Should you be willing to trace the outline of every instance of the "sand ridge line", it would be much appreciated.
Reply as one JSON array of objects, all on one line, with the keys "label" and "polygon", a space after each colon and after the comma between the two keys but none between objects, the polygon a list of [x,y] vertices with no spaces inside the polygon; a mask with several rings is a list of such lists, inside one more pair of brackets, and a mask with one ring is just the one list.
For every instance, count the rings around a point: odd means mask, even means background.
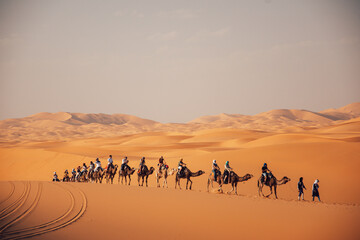
[{"label": "sand ridge line", "polygon": [[39,229],[44,228],[51,225],[56,223],[67,217],[74,209],[75,203],[75,198],[73,193],[67,189],[59,185],[56,185],[60,188],[66,191],[66,192],[69,196],[71,200],[71,202],[70,206],[64,214],[63,214],[59,217],[49,222],[35,226],[21,229],[17,230],[9,231],[4,233],[4,235],[13,235],[21,233]]},{"label": "sand ridge line", "polygon": [[[22,194],[18,199],[3,210],[2,211],[0,214],[0,220],[1,220],[9,216],[18,210],[26,201],[30,193],[31,188],[31,184],[30,182],[26,182],[24,185],[24,190]],[[16,207],[9,212],[5,214],[4,213],[8,210],[14,206]]]},{"label": "sand ridge line", "polygon": [[22,213],[19,216],[12,220],[8,223],[0,228],[0,234],[2,234],[2,232],[19,221],[25,217],[35,209],[39,202],[42,192],[42,184],[40,181],[38,184],[38,188],[36,196],[32,204]]},{"label": "sand ridge line", "polygon": [[11,190],[8,196],[1,202],[0,201],[0,205],[7,201],[7,200],[11,198],[11,197],[15,191],[15,187],[14,183],[10,181],[11,182],[7,182],[11,185]]},{"label": "sand ridge line", "polygon": [[[82,199],[81,207],[80,209],[76,214],[76,215],[71,218],[71,219],[64,222],[59,225],[47,228],[47,229],[40,230],[28,233],[23,234],[18,236],[11,236],[3,238],[4,239],[20,239],[27,238],[40,235],[46,233],[54,231],[67,226],[73,223],[79,219],[85,212],[87,207],[87,199],[84,193],[79,188],[75,187],[72,188],[76,189],[80,194]],[[49,221],[48,225],[51,225]]]}]

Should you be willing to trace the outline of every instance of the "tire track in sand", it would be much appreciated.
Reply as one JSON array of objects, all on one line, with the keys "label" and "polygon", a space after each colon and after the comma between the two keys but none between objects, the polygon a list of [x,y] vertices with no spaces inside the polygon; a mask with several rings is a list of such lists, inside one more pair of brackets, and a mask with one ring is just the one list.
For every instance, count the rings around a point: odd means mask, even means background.
[{"label": "tire track in sand", "polygon": [[[19,208],[23,206],[29,196],[31,188],[31,186],[30,182],[26,182],[24,185],[24,191],[23,191],[21,196],[14,202],[0,212],[0,220],[2,220],[7,217],[16,212]],[[9,209],[13,208],[11,207],[15,207],[7,213],[6,213]]]},{"label": "tire track in sand", "polygon": [[38,190],[35,198],[32,204],[24,211],[18,216],[3,226],[0,227],[0,234],[6,229],[13,225],[17,222],[24,218],[25,217],[34,210],[34,209],[37,205],[40,199],[40,197],[42,193],[42,184],[40,181],[38,184]]},{"label": "tire track in sand", "polygon": [[[49,222],[35,226],[31,227],[24,228],[19,230],[9,231],[8,231],[4,234],[8,235],[12,235],[39,229],[44,228],[51,225],[56,223],[67,217],[74,209],[75,203],[75,198],[73,193],[67,189],[63,187],[59,187],[66,191],[69,196],[71,200],[71,202],[70,206],[64,214],[57,218]],[[60,186],[62,185],[58,185],[56,186]]]},{"label": "tire track in sand", "polygon": [[81,198],[81,206],[79,210],[75,211],[74,215],[69,218],[70,219],[65,220],[74,210],[75,201],[76,199],[71,191],[63,187],[61,187],[65,190],[70,194],[71,200],[71,205],[66,212],[61,216],[56,219],[46,223],[36,226],[8,232],[5,231],[1,236],[2,239],[20,239],[32,237],[36,236],[57,230],[65,227],[73,223],[79,219],[83,215],[86,210],[87,206],[87,199],[85,195],[81,190],[76,187],[71,187],[75,190],[80,194]]},{"label": "tire track in sand", "polygon": [[11,198],[11,197],[15,191],[15,186],[13,182],[7,182],[10,183],[11,186],[11,190],[9,194],[4,200],[0,202],[0,205],[7,201],[7,200]]}]

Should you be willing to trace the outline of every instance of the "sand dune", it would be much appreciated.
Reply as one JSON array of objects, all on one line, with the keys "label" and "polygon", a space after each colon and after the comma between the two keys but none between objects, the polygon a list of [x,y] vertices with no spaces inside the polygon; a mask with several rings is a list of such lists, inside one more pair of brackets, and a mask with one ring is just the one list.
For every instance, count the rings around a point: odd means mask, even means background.
[{"label": "sand dune", "polygon": [[[184,239],[205,238],[210,239],[242,237],[253,239],[275,238],[286,239],[290,236],[294,239],[314,238],[319,239],[358,239],[360,235],[356,222],[360,217],[360,194],[358,187],[360,161],[360,121],[357,109],[360,104],[353,104],[338,110],[328,110],[318,113],[301,110],[276,110],[252,116],[230,115],[211,116],[185,124],[163,124],[126,115],[63,113],[41,113],[25,118],[0,121],[1,134],[0,153],[0,232],[2,240],[26,234],[34,239],[70,239],[82,232],[89,234],[90,238],[118,239],[121,225],[121,236],[128,239]],[[117,175],[114,184],[72,183],[51,183],[52,173],[56,170],[61,178],[64,169],[71,170],[84,162],[88,163],[98,157],[104,166],[109,153],[113,155],[115,165],[120,165],[123,157],[128,156],[131,167],[137,168],[141,157],[146,156],[146,165],[156,167],[160,156],[164,156],[167,164],[176,169],[179,158],[183,158],[191,171],[203,170],[206,174],[193,178],[193,191],[174,190],[174,175],[168,178],[169,189],[157,189],[154,174],[149,176],[149,188],[138,187],[135,173],[130,187],[119,184]],[[248,173],[255,175],[252,179],[238,185],[239,196],[217,193],[216,187],[207,194],[207,181],[213,159],[217,159],[222,170],[227,160],[240,177]],[[267,162],[277,179],[286,176],[292,179],[289,183],[278,187],[279,200],[258,197],[257,180],[261,174],[261,165]],[[320,179],[320,193],[323,203],[311,203],[311,185],[315,179]],[[297,202],[297,180],[304,176],[306,202]],[[232,188],[225,184],[224,190],[228,192]],[[181,185],[184,189],[186,181],[182,180]],[[267,187],[264,193],[270,193]],[[303,231],[298,231],[300,225]]]},{"label": "sand dune", "polygon": [[40,113],[28,117],[17,119],[9,119],[0,121],[0,137],[2,141],[10,142],[13,141],[33,141],[56,140],[70,138],[109,137],[114,136],[147,132],[176,132],[186,134],[202,130],[222,128],[242,129],[272,132],[278,132],[301,131],[301,128],[308,127],[318,128],[331,125],[337,124],[343,121],[349,120],[360,116],[360,103],[354,103],[339,109],[326,110],[319,113],[312,112],[304,110],[275,110],[251,116],[236,114],[222,114],[214,116],[207,116],[198,118],[186,124],[163,124],[151,120],[143,119],[134,116],[122,114],[112,114],[114,115],[102,114],[64,113],[65,112],[53,113]]}]

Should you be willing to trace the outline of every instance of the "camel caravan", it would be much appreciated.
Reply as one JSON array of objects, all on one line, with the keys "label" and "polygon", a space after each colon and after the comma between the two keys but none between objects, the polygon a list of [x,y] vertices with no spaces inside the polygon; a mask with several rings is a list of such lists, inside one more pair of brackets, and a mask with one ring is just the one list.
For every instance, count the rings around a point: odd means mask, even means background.
[{"label": "camel caravan", "polygon": [[[138,168],[133,168],[128,165],[129,161],[127,157],[124,158],[119,170],[118,164],[113,164],[112,154],[110,155],[107,166],[103,169],[98,157],[94,163],[91,161],[88,167],[84,162],[82,167],[79,166],[73,169],[70,176],[68,170],[65,170],[63,179],[59,180],[55,171],[53,181],[74,182],[82,182],[101,183],[105,177],[106,183],[113,183],[116,174],[118,174],[118,184],[130,185],[131,181],[131,176],[136,172],[138,179],[138,186],[148,186],[148,180],[149,176],[155,173],[156,183],[157,187],[168,188],[167,180],[168,176],[175,175],[175,188],[181,189],[180,180],[182,179],[186,180],[186,189],[192,190],[192,182],[191,178],[203,175],[206,172],[199,170],[193,173],[186,165],[181,158],[177,168],[170,168],[165,162],[162,156],[160,158],[156,168],[152,167],[148,168],[145,164],[145,157],[141,158],[140,163]],[[231,194],[233,191],[237,196],[237,187],[238,183],[247,181],[254,177],[248,173],[243,176],[239,176],[230,166],[228,160],[225,164],[224,170],[222,173],[215,159],[213,160],[211,173],[209,175],[207,183],[207,190],[208,192],[214,188],[214,182],[218,187],[217,191],[223,194],[223,185],[231,185],[232,189],[226,193]],[[285,176],[279,180],[276,178],[268,168],[266,162],[261,169],[262,173],[257,181],[258,192],[259,196],[268,197],[274,194],[277,199],[277,187],[289,182],[291,179]],[[298,185],[299,195],[298,200],[301,195],[304,201],[304,190],[306,188],[301,177]],[[313,201],[316,196],[320,200],[318,189],[318,184],[319,180],[316,180],[313,186]],[[265,185],[270,188],[270,194],[264,196],[263,189]],[[161,185],[159,180],[163,180]]]}]

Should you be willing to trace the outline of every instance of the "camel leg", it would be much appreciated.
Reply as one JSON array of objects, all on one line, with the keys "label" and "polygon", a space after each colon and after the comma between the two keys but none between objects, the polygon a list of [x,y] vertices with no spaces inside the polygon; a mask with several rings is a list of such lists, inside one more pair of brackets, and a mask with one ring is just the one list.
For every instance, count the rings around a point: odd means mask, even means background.
[{"label": "camel leg", "polygon": [[188,182],[190,182],[190,185],[189,190],[193,189],[192,188],[192,180],[191,182],[190,178],[188,178]]},{"label": "camel leg", "polygon": [[238,185],[237,181],[234,185],[235,185],[235,193],[237,196],[237,183]]},{"label": "camel leg", "polygon": [[231,191],[226,192],[229,194],[233,192],[234,190],[234,185],[232,183],[232,187]]},{"label": "camel leg", "polygon": [[188,180],[187,178],[186,187],[186,191],[188,188],[189,178]]},{"label": "camel leg", "polygon": [[270,194],[265,197],[267,197],[271,196],[273,193],[272,186],[270,186]]},{"label": "camel leg", "polygon": [[131,176],[129,174],[129,186],[131,182]]},{"label": "camel leg", "polygon": [[258,182],[258,190],[259,196],[261,196],[265,197],[262,191],[263,185],[260,181],[259,179]]},{"label": "camel leg", "polygon": [[148,174],[146,177],[146,187],[148,187]]},{"label": "camel leg", "polygon": [[277,187],[278,186],[274,185],[274,191],[276,199],[278,198],[277,195]]},{"label": "camel leg", "polygon": [[138,176],[138,186],[140,186],[140,176]]},{"label": "camel leg", "polygon": [[160,176],[156,175],[156,179],[157,187],[160,187],[159,181],[159,177]]},{"label": "camel leg", "polygon": [[175,187],[176,189],[176,184],[178,184],[180,191],[181,189],[180,182],[180,178],[178,179],[176,179]]},{"label": "camel leg", "polygon": [[209,192],[210,179],[208,179],[207,186],[207,192]]}]

